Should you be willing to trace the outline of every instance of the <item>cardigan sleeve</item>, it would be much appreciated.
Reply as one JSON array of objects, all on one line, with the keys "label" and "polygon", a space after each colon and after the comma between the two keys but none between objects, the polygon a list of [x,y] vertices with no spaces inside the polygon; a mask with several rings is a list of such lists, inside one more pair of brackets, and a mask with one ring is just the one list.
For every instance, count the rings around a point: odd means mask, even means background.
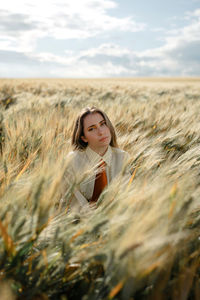
[{"label": "cardigan sleeve", "polygon": [[59,206],[61,210],[65,210],[67,207],[69,211],[75,212],[79,212],[86,211],[91,208],[90,207],[88,201],[80,191],[78,181],[74,167],[74,160],[78,158],[74,155],[74,152],[70,152],[68,156],[69,162],[64,172],[64,173],[61,186],[61,197]]},{"label": "cardigan sleeve", "polygon": [[116,176],[122,176],[123,180],[125,185],[128,185],[131,179],[131,171],[130,160],[131,158],[129,153],[125,151],[118,148],[113,148],[114,154],[113,158],[112,175],[113,179]]}]

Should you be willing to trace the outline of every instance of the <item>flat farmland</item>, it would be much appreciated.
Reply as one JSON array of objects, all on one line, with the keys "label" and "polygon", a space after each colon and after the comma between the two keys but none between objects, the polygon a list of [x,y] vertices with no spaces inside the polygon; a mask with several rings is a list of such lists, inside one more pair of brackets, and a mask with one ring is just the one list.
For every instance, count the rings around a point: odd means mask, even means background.
[{"label": "flat farmland", "polygon": [[[199,120],[200,106],[200,78],[114,78],[112,79],[0,79],[0,298],[7,294],[10,299],[162,299],[200,299],[200,241],[199,237],[200,211],[200,124]],[[71,138],[74,121],[80,110],[87,106],[97,106],[105,111],[115,126],[117,134],[119,147],[130,153],[129,165],[131,172],[131,179],[128,183],[124,181],[122,176],[113,181],[98,202],[98,207],[90,213],[81,215],[69,213],[68,208],[63,212],[58,210],[64,172],[68,164],[67,154],[71,151]],[[70,199],[72,193],[78,182],[72,181],[66,188],[66,198]]]}]

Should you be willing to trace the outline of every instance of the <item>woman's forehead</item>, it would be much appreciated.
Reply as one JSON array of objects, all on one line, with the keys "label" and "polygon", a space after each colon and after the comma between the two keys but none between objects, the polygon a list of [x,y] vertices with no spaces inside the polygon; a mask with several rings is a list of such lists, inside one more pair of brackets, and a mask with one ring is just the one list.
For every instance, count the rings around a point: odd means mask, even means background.
[{"label": "woman's forehead", "polygon": [[97,124],[98,124],[105,119],[103,117],[100,113],[93,113],[91,114],[86,115],[86,117],[84,119],[84,125],[87,127]]}]

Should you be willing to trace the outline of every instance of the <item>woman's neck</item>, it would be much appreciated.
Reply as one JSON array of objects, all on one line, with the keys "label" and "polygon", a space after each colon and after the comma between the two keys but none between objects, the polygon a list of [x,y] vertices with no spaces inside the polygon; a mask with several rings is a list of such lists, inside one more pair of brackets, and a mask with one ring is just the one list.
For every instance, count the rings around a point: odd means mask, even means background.
[{"label": "woman's neck", "polygon": [[90,147],[92,150],[101,156],[105,156],[104,155],[107,151],[108,150],[108,146],[100,148],[97,149],[94,149]]}]

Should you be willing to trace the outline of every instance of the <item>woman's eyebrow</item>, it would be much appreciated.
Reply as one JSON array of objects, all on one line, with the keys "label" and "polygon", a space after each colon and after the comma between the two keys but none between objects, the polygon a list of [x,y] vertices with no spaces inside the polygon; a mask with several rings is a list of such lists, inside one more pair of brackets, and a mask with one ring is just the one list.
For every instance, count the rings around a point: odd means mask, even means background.
[{"label": "woman's eyebrow", "polygon": [[94,125],[96,124],[92,125],[91,125],[87,127],[88,129],[97,125]]},{"label": "woman's eyebrow", "polygon": [[[88,125],[88,129],[97,125],[98,124],[93,124],[89,126]],[[99,123],[100,124],[106,120],[102,119]]]}]

